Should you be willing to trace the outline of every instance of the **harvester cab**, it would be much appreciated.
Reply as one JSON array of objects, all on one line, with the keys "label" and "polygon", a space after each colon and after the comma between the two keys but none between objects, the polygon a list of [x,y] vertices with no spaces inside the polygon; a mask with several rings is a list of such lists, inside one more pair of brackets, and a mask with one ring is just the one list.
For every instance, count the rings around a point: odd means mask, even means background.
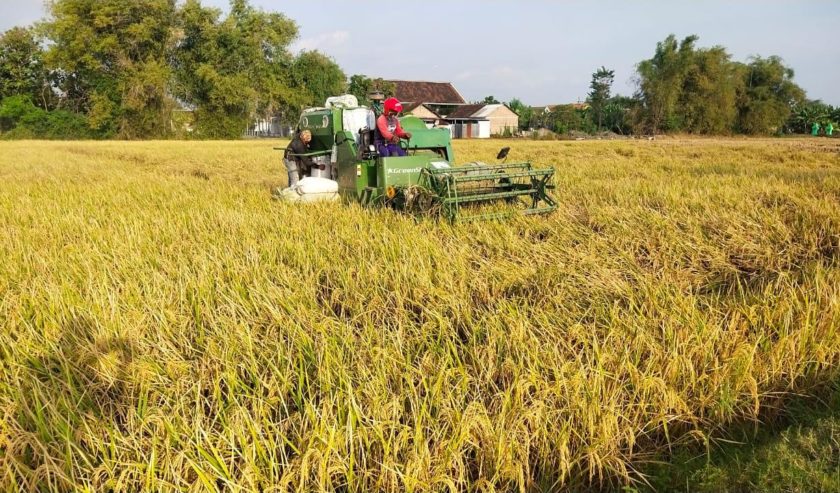
[{"label": "harvester cab", "polygon": [[[450,221],[502,218],[517,214],[543,214],[556,210],[556,204],[548,194],[554,172],[554,168],[536,169],[529,163],[487,165],[482,163],[472,163],[456,167],[451,144],[451,134],[447,128],[430,128],[421,120],[412,116],[401,117],[400,121],[403,128],[412,134],[411,140],[404,140],[399,144],[406,152],[405,156],[380,156],[374,143],[375,113],[366,107],[349,104],[328,104],[328,107],[303,110],[298,128],[310,130],[312,136],[310,157],[318,163],[327,165],[320,176],[336,180],[340,196],[347,201],[356,201],[367,206],[384,206],[420,214],[440,214]],[[493,202],[496,206],[482,207]]]}]

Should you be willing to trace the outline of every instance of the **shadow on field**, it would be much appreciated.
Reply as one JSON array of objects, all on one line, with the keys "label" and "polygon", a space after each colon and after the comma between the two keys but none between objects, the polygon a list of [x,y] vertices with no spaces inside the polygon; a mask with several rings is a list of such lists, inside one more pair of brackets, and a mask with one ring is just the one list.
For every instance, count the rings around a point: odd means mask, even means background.
[{"label": "shadow on field", "polygon": [[739,422],[718,430],[708,448],[697,446],[686,446],[674,448],[671,453],[658,457],[660,461],[640,471],[647,476],[652,487],[630,491],[685,492],[840,492],[840,377],[835,372],[827,383],[817,388],[807,396],[781,397],[763,413],[762,422]]},{"label": "shadow on field", "polygon": [[[29,360],[29,368],[37,378],[27,380],[35,387],[28,394],[35,399],[43,398],[46,402],[32,404],[44,406],[47,411],[54,411],[65,420],[76,420],[91,412],[97,417],[114,422],[120,428],[124,427],[129,397],[126,387],[127,373],[136,353],[134,343],[126,338],[103,335],[101,329],[94,320],[83,316],[74,316],[64,327],[60,337],[51,348],[53,353]],[[50,425],[51,420],[38,426]]]}]

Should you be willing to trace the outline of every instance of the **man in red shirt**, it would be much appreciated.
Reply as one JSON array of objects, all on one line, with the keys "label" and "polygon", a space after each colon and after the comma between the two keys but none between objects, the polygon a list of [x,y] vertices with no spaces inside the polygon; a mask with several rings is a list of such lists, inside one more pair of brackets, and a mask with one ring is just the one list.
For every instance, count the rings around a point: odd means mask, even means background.
[{"label": "man in red shirt", "polygon": [[398,156],[406,156],[405,150],[399,146],[400,139],[411,139],[411,133],[403,131],[397,116],[402,110],[402,104],[395,98],[388,98],[384,103],[384,113],[377,118],[376,139],[377,149],[381,157]]}]

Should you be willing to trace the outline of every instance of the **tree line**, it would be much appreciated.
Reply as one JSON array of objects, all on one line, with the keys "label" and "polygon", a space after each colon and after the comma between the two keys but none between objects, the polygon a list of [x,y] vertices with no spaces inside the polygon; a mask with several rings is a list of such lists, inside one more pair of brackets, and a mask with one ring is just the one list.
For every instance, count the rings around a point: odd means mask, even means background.
[{"label": "tree line", "polygon": [[631,97],[610,94],[615,72],[603,67],[593,73],[586,105],[561,105],[548,111],[534,112],[515,99],[508,104],[520,113],[520,128],[546,128],[559,133],[609,131],[622,134],[650,134],[679,132],[712,135],[746,134],[761,135],[807,133],[814,123],[823,124],[840,122],[840,109],[816,100],[807,100],[805,91],[794,82],[794,71],[777,56],[755,56],[744,62],[733,61],[731,56],[724,47],[699,48],[696,44],[699,38],[693,34],[679,41],[673,34],[657,44],[653,57],[637,64],[635,79],[637,90]]},{"label": "tree line", "polygon": [[[257,118],[279,116],[287,122],[294,122],[302,108],[321,104],[328,96],[349,92],[363,99],[372,88],[392,95],[394,84],[360,75],[347,76],[332,59],[315,50],[292,54],[291,47],[298,34],[298,24],[281,13],[262,11],[245,0],[231,0],[228,13],[201,4],[200,0],[51,0],[46,19],[28,27],[16,27],[0,35],[0,133],[7,138],[117,138],[140,139],[180,137],[238,138]],[[633,133],[685,132],[707,134],[806,132],[815,119],[838,121],[838,109],[806,98],[805,91],[793,81],[793,71],[777,57],[754,57],[744,63],[734,61],[724,47],[698,48],[696,35],[679,41],[671,35],[657,45],[653,57],[637,64],[637,91],[632,97],[611,94],[614,72],[602,66],[593,75],[586,105],[562,105],[547,111],[536,111],[516,98],[507,104],[520,115],[521,128],[546,128],[563,133],[571,131]],[[490,95],[484,102],[498,101]]]}]

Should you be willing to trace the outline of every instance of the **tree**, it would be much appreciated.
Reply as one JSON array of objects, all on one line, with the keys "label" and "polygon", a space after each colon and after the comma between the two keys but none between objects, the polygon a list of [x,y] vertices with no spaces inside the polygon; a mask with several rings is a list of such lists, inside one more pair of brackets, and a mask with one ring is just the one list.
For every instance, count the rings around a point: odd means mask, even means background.
[{"label": "tree", "polygon": [[500,104],[500,101],[495,98],[495,97],[491,95],[486,97],[481,101],[481,104]]},{"label": "tree", "polygon": [[368,94],[372,91],[376,90],[381,91],[387,97],[391,97],[395,95],[396,91],[396,85],[392,82],[386,81],[381,78],[372,79],[362,74],[355,74],[350,77],[348,84],[347,92],[356,96],[360,102],[364,102],[368,101]]},{"label": "tree", "polygon": [[723,47],[716,47],[698,50],[694,53],[692,62],[685,75],[680,102],[685,129],[691,132],[707,134],[728,134],[734,130],[737,116],[737,98],[743,87],[740,65],[732,62],[730,56]]},{"label": "tree", "polygon": [[533,111],[531,107],[526,105],[520,100],[518,98],[514,98],[506,105],[519,116],[519,129],[521,130],[528,129],[532,118]]},{"label": "tree", "polygon": [[793,71],[784,65],[778,57],[754,58],[747,64],[734,62],[723,47],[695,48],[696,36],[689,36],[678,44],[673,34],[658,44],[653,58],[637,65],[638,79],[637,97],[642,105],[637,112],[645,131],[683,131],[695,133],[720,134],[738,131],[746,133],[771,133],[781,131],[794,106],[804,100],[804,91],[793,82]]},{"label": "tree", "polygon": [[287,49],[298,33],[296,23],[279,13],[269,13],[253,8],[244,0],[232,0],[230,14],[222,20],[219,9],[203,7],[198,0],[187,0],[180,12],[182,30],[174,57],[175,95],[183,102],[194,107],[196,132],[200,137],[223,138],[238,138],[250,122],[258,116],[299,109],[311,95],[293,88],[292,71],[295,59]]},{"label": "tree", "polygon": [[304,51],[297,56],[292,69],[293,88],[302,92],[301,96],[305,106],[321,105],[329,97],[344,94],[347,88],[346,76],[339,66],[330,58],[316,51]]},{"label": "tree", "polygon": [[811,131],[811,125],[815,122],[823,123],[829,121],[835,121],[832,116],[837,111],[830,105],[828,105],[819,100],[810,100],[797,105],[792,110],[791,115],[785,125],[785,131],[788,133],[795,133],[806,134]]},{"label": "tree", "polygon": [[663,41],[658,43],[653,58],[641,62],[637,65],[638,83],[637,98],[642,101],[644,109],[643,117],[648,130],[652,132],[663,130],[682,130],[682,115],[678,110],[678,103],[686,73],[692,59],[695,43],[699,38],[694,35],[686,37],[682,42],[678,43],[674,35],[670,35]]},{"label": "tree", "polygon": [[638,110],[639,103],[636,99],[629,97],[617,95],[609,99],[604,106],[603,115],[604,128],[612,132],[624,135],[632,132],[633,128],[633,120],[634,112]]},{"label": "tree", "polygon": [[592,115],[596,120],[598,132],[601,130],[604,116],[605,108],[610,97],[611,89],[614,79],[614,70],[608,70],[603,66],[592,74],[592,79],[590,85],[591,90],[588,95],[587,101],[590,105]]},{"label": "tree", "polygon": [[43,109],[48,109],[55,99],[48,81],[48,73],[43,62],[43,51],[39,41],[32,30],[20,27],[16,27],[0,35],[0,100],[12,96],[26,96],[39,105]]},{"label": "tree", "polygon": [[743,69],[745,87],[739,105],[738,126],[741,131],[749,134],[774,133],[779,132],[792,113],[793,109],[805,102],[805,92],[793,82],[794,70],[785,66],[779,57],[772,56],[767,58],[753,57]]},{"label": "tree", "polygon": [[541,126],[548,128],[559,134],[566,134],[574,131],[590,133],[596,129],[589,114],[591,109],[585,109],[573,104],[557,105],[548,113],[543,116]]},{"label": "tree", "polygon": [[48,3],[50,18],[43,26],[43,31],[51,44],[44,59],[56,78],[56,83],[62,94],[63,107],[87,114],[90,127],[105,135],[115,134],[127,138],[143,138],[166,134],[172,102],[167,93],[170,76],[168,57],[175,25],[175,0],[138,0],[131,2],[120,0],[55,0]]}]

